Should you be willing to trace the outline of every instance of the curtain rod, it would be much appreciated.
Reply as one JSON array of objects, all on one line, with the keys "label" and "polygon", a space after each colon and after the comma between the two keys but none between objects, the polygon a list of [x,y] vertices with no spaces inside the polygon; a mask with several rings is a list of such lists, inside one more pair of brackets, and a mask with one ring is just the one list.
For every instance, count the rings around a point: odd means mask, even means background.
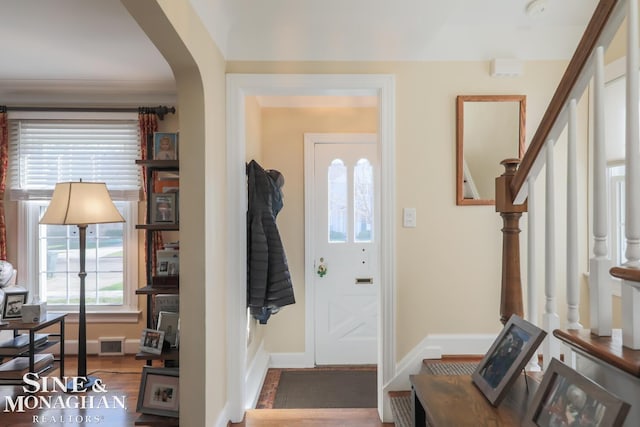
[{"label": "curtain rod", "polygon": [[51,112],[137,112],[141,114],[156,114],[160,120],[163,120],[165,115],[169,113],[175,114],[175,107],[160,106],[154,107],[125,107],[121,108],[115,107],[26,107],[16,106],[12,107],[6,106],[0,106],[0,112],[15,111],[28,111]]}]

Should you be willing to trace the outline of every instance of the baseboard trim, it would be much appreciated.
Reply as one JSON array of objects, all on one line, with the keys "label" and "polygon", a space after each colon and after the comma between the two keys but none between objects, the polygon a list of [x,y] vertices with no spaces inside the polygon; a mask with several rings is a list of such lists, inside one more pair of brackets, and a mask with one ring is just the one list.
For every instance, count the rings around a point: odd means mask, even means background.
[{"label": "baseboard trim", "polygon": [[409,375],[419,373],[423,359],[441,359],[443,355],[484,355],[494,341],[497,335],[487,334],[434,334],[427,336],[406,355],[396,366],[396,372],[394,378],[386,384],[384,389],[385,393],[392,391],[410,390]]},{"label": "baseboard trim", "polygon": [[276,368],[310,368],[314,367],[314,363],[307,358],[306,353],[302,352],[298,353],[271,353],[270,362],[269,367]]},{"label": "baseboard trim", "polygon": [[259,347],[251,362],[246,374],[245,385],[246,395],[244,405],[245,409],[255,408],[269,367],[270,359],[270,355],[264,350],[263,343],[265,342],[261,342]]}]

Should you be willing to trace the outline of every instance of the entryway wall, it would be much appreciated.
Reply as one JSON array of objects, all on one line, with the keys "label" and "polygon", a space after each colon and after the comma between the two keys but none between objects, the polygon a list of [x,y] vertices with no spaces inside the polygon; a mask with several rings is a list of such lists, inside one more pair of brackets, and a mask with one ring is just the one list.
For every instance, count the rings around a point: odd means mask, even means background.
[{"label": "entryway wall", "polygon": [[[279,170],[285,176],[284,195],[284,207],[278,216],[277,222],[284,244],[294,287],[296,304],[286,307],[280,312],[270,318],[267,325],[260,325],[253,321],[249,321],[250,327],[247,361],[252,361],[262,342],[265,350],[270,354],[287,353],[305,353],[305,326],[304,235],[304,167],[303,144],[305,132],[326,133],[376,133],[378,128],[378,110],[374,107],[260,107],[255,97],[246,97],[247,126],[247,161],[254,157],[263,167]],[[261,129],[256,133],[256,126]]]}]

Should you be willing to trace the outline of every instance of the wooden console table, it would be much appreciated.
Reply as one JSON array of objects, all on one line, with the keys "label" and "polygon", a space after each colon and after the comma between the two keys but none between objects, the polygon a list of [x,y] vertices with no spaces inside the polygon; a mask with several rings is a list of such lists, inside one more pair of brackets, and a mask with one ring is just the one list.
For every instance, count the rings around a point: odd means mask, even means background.
[{"label": "wooden console table", "polygon": [[412,388],[413,427],[424,427],[427,421],[429,426],[436,427],[454,426],[459,427],[476,427],[482,425],[497,427],[501,426],[508,427],[520,426],[526,414],[527,409],[537,389],[539,382],[529,376],[525,383],[525,375],[521,375],[509,390],[507,395],[498,407],[493,407],[486,399],[480,390],[473,384],[469,375],[434,375],[423,374],[410,376]]},{"label": "wooden console table", "polygon": [[[64,378],[64,358],[65,328],[65,321],[66,313],[62,314],[58,314],[48,313],[46,319],[36,323],[26,323],[19,320],[8,321],[8,324],[0,326],[0,331],[5,330],[12,330],[14,337],[18,336],[21,331],[26,331],[29,336],[29,343],[26,351],[4,356],[9,358],[16,357],[25,357],[29,359],[29,372],[34,372],[35,357],[35,353],[55,344],[59,342],[59,357],[52,360],[59,363],[59,377]],[[56,337],[59,339],[52,341],[48,341],[44,344],[36,347],[35,338],[36,333],[46,328],[56,325],[57,323],[59,327],[59,333],[48,333],[48,337]],[[6,380],[1,380],[2,384],[22,384],[22,379],[14,381]]]}]

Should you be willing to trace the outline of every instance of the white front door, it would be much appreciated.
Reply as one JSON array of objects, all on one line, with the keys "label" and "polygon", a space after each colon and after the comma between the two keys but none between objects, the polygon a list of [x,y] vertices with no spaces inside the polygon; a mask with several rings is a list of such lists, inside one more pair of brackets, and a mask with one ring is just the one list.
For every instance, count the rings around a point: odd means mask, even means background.
[{"label": "white front door", "polygon": [[313,265],[315,313],[315,363],[320,365],[335,364],[377,364],[378,293],[379,289],[378,256],[379,220],[378,162],[375,136],[363,136],[363,140],[346,143],[324,143],[318,142],[314,144],[313,233]]}]

